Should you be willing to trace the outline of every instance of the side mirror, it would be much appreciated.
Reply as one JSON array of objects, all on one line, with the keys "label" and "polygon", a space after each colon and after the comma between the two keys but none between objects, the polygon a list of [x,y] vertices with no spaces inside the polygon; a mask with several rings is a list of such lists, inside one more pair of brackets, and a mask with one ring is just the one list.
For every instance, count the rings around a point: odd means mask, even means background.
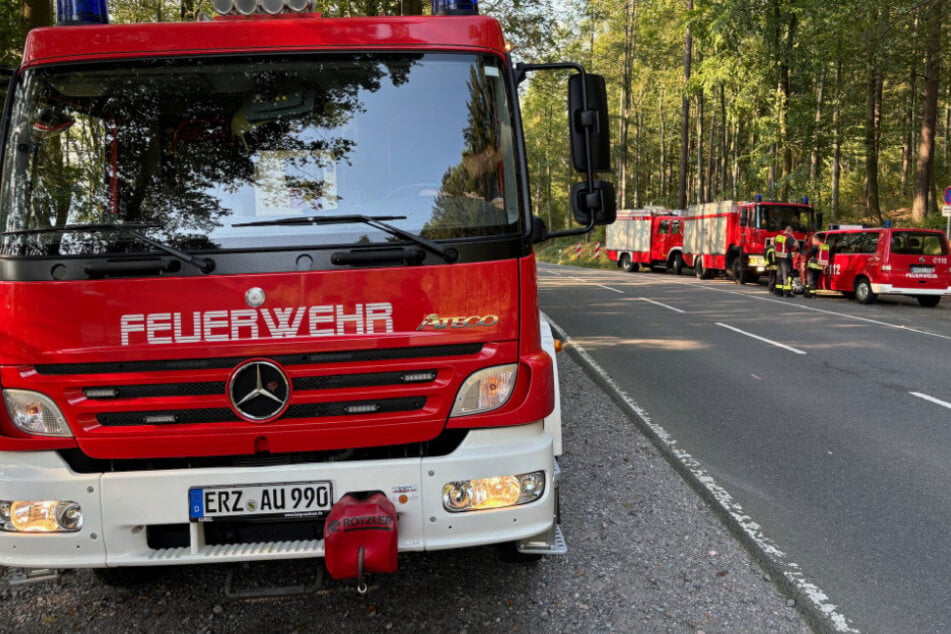
[{"label": "side mirror", "polygon": [[741,209],[739,216],[739,226],[744,227],[748,226],[749,209]]},{"label": "side mirror", "polygon": [[547,240],[548,236],[547,226],[542,218],[532,215],[532,232],[531,237],[532,243],[536,244]]},{"label": "side mirror", "polygon": [[[569,101],[569,120],[572,160],[574,169],[580,172],[610,172],[610,137],[605,79],[599,75],[579,73],[571,76],[568,83]],[[585,134],[586,130],[590,131],[590,150],[586,147]]]},{"label": "side mirror", "polygon": [[616,218],[616,200],[615,193],[612,183],[606,181],[594,180],[593,189],[589,190],[587,182],[578,183],[572,187],[571,194],[572,207],[575,219],[580,224],[585,226],[594,225],[605,225],[613,223]]}]

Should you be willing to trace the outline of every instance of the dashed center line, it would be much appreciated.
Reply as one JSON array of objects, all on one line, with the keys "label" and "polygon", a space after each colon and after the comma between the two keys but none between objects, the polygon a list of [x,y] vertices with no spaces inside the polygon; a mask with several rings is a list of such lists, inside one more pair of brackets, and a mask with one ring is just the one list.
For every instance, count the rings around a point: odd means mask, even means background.
[{"label": "dashed center line", "polygon": [[642,301],[659,306],[678,313],[684,314],[686,311],[654,300],[641,297],[643,298],[635,298]]},{"label": "dashed center line", "polygon": [[716,325],[720,326],[743,335],[769,344],[780,348],[785,349],[797,354],[803,355],[807,354],[806,352],[784,344],[760,336],[734,327],[729,325],[717,322]]},{"label": "dashed center line", "polygon": [[951,409],[951,403],[941,400],[923,393],[917,392],[909,392],[911,395],[946,408]]}]

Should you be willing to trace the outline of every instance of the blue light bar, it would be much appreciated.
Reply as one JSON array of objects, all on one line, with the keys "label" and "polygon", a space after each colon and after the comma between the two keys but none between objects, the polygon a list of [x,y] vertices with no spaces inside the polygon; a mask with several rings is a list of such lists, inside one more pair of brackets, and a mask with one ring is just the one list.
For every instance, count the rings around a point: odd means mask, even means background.
[{"label": "blue light bar", "polygon": [[108,24],[109,22],[106,0],[57,0],[56,7],[56,22],[57,26],[70,25],[99,24]]},{"label": "blue light bar", "polygon": [[478,15],[479,13],[477,0],[432,0],[432,15]]}]

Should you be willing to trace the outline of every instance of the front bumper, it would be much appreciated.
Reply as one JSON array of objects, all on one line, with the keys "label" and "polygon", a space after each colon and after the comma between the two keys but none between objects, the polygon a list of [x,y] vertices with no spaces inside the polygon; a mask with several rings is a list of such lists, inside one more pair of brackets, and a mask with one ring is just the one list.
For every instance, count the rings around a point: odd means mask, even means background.
[{"label": "front bumper", "polygon": [[878,294],[892,294],[918,296],[918,295],[929,296],[942,296],[951,293],[951,288],[935,288],[913,287],[901,287],[890,284],[878,284],[872,283],[870,285],[873,293]]},{"label": "front bumper", "polygon": [[[301,481],[331,480],[335,502],[347,492],[381,490],[397,505],[400,551],[438,550],[524,540],[552,531],[556,507],[555,468],[551,440],[540,422],[518,427],[473,430],[451,454],[437,457],[235,468],[212,468],[84,474],[73,473],[56,452],[0,452],[0,499],[69,499],[81,504],[85,521],[81,530],[74,533],[46,534],[0,533],[0,565],[30,568],[65,568],[193,564],[318,557],[324,556],[323,539],[266,541],[236,544],[206,544],[204,524],[188,521],[188,489],[231,484],[273,484]],[[521,506],[465,513],[449,513],[442,507],[442,486],[452,481],[538,471],[546,472],[546,489],[541,499]],[[151,548],[147,541],[148,526],[177,525],[188,531],[188,546]]]}]

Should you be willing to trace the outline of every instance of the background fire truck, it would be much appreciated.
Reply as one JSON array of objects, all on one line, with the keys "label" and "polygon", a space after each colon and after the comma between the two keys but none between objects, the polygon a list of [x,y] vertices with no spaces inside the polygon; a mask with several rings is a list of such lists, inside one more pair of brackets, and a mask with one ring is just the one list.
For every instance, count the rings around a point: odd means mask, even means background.
[{"label": "background fire truck", "polygon": [[694,268],[698,279],[708,279],[719,273],[725,273],[741,284],[754,281],[766,271],[764,252],[766,239],[775,237],[788,226],[792,226],[795,237],[801,242],[822,225],[822,215],[814,210],[805,199],[802,203],[756,202],[742,202],[724,201],[707,203],[690,207],[684,220],[684,238],[683,257],[686,265]]},{"label": "background fire truck", "polygon": [[616,222],[606,228],[606,246],[608,257],[626,271],[636,271],[643,267],[647,270],[663,269],[679,275],[685,266],[682,255],[683,245],[683,219],[681,215],[661,207],[647,207],[643,209],[618,211]]},{"label": "background fire truck", "polygon": [[[0,386],[0,564],[27,569],[24,580],[55,576],[57,568],[92,567],[106,583],[130,583],[158,566],[322,557],[332,577],[362,581],[365,573],[395,571],[398,552],[499,544],[512,556],[534,557],[566,550],[558,525],[557,454],[561,453],[552,334],[539,316],[533,241],[583,233],[614,220],[614,189],[595,175],[609,170],[608,121],[603,79],[574,64],[513,64],[497,20],[474,14],[475,2],[436,3],[433,16],[324,19],[297,0],[214,0],[219,19],[192,23],[109,25],[103,0],[73,3],[58,2],[60,26],[30,31],[20,68],[9,70],[0,197]],[[531,211],[516,91],[528,72],[573,69],[568,88],[572,163],[585,176],[571,191],[578,228],[551,233]],[[269,16],[294,8],[305,14]]]}]

